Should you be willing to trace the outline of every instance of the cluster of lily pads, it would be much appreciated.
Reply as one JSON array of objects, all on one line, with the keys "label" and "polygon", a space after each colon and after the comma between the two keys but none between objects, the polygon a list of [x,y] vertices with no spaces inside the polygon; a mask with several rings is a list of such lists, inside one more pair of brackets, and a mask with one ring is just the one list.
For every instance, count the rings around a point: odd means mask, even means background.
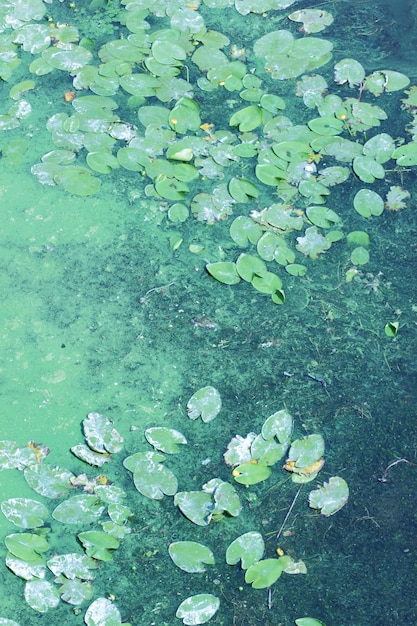
[{"label": "cluster of lily pads", "polygon": [[[112,553],[132,528],[133,512],[125,503],[127,492],[111,483],[103,473],[90,476],[82,473],[77,476],[64,468],[52,466],[43,462],[50,450],[32,442],[21,448],[13,441],[1,441],[0,446],[0,470],[22,469],[26,483],[46,501],[61,500],[52,510],[43,502],[30,498],[10,498],[1,503],[1,511],[8,521],[22,530],[5,536],[6,564],[9,570],[25,581],[24,597],[28,605],[39,613],[46,613],[63,601],[73,606],[75,614],[81,613],[81,605],[94,597],[93,582],[98,564],[112,560]],[[143,434],[150,447],[123,459],[123,466],[132,473],[134,486],[142,496],[155,500],[174,495],[173,503],[185,518],[199,526],[207,526],[216,520],[239,516],[243,508],[238,485],[251,486],[262,482],[271,476],[273,466],[286,456],[283,470],[290,473],[292,481],[301,486],[316,479],[324,463],[324,440],[320,434],[312,434],[300,439],[292,439],[293,418],[284,408],[267,418],[259,434],[251,433],[244,437],[237,435],[228,443],[224,459],[231,472],[229,479],[210,477],[200,490],[178,491],[178,477],[164,464],[170,455],[178,454],[187,443],[186,437],[178,430],[162,426],[148,427]],[[203,572],[220,557],[232,566],[240,565],[246,583],[257,589],[269,588],[283,574],[304,574],[308,571],[304,562],[284,553],[265,558],[266,547],[262,534],[256,529],[250,529],[225,546],[223,556],[216,547],[216,556],[210,547],[189,539],[172,542],[167,550],[174,564],[182,570],[193,574]],[[123,449],[123,439],[106,416],[93,412],[82,423],[86,443],[71,447],[72,453],[81,461],[99,469]],[[350,490],[342,477],[332,477],[308,495],[308,505],[325,516],[332,515],[346,503]],[[200,593],[187,597],[178,608],[175,615],[187,625],[206,623],[220,607],[220,599],[212,593]],[[187,403],[188,417],[208,423],[219,414],[221,407],[220,393],[213,386],[200,388]],[[110,598],[100,597],[91,602],[84,615],[84,622],[89,626],[113,626],[121,623],[119,611]],[[85,550],[62,554],[52,551],[53,534],[61,524],[76,528],[77,544]],[[98,525],[92,530],[79,531],[82,525]],[[312,626],[322,622],[295,622]],[[4,624],[13,625],[12,621],[2,618]],[[75,489],[82,490],[78,495],[72,495]]]},{"label": "cluster of lily pads", "polygon": [[[252,41],[252,49],[238,48],[229,35],[209,28],[210,8],[233,10],[244,16],[286,9],[296,0],[205,0],[201,8],[198,0],[123,0],[117,19],[122,32],[119,38],[108,41],[96,51],[92,39],[81,37],[76,26],[65,23],[45,23],[46,7],[41,0],[6,1],[0,19],[0,44],[9,51],[0,64],[0,77],[9,83],[21,60],[21,50],[35,56],[28,69],[34,77],[13,85],[9,93],[13,102],[8,112],[0,116],[0,130],[10,130],[31,117],[30,92],[44,76],[57,71],[72,79],[74,93],[65,110],[54,113],[47,122],[52,148],[31,170],[41,184],[60,186],[71,194],[88,195],[98,193],[103,179],[119,170],[130,172],[131,197],[145,196],[161,204],[169,220],[178,226],[191,215],[208,225],[234,216],[229,233],[238,248],[252,247],[253,253],[242,258],[253,267],[242,276],[242,260],[213,259],[207,269],[214,278],[229,285],[247,279],[257,290],[271,295],[274,302],[281,305],[285,299],[281,278],[265,262],[282,267],[292,276],[304,276],[308,267],[302,257],[315,259],[344,238],[352,248],[346,278],[352,281],[357,267],[369,262],[369,237],[365,230],[349,232],[350,216],[339,205],[342,186],[355,189],[352,205],[365,222],[385,211],[403,208],[410,193],[397,183],[386,189],[384,196],[368,188],[371,183],[384,181],[387,169],[397,171],[417,164],[416,88],[412,86],[403,102],[414,118],[408,129],[412,140],[394,138],[385,132],[374,132],[389,116],[375,101],[409,86],[408,76],[385,68],[368,74],[357,60],[344,57],[333,66],[333,82],[317,71],[331,62],[333,45],[328,39],[312,36],[333,23],[333,15],[322,9],[305,9],[282,15],[282,22],[301,24],[301,33],[286,29],[272,30]],[[285,113],[288,89],[303,101],[309,119],[307,123]],[[179,235],[170,242],[175,249],[184,242]],[[219,118],[219,106],[225,99],[227,104]]]}]

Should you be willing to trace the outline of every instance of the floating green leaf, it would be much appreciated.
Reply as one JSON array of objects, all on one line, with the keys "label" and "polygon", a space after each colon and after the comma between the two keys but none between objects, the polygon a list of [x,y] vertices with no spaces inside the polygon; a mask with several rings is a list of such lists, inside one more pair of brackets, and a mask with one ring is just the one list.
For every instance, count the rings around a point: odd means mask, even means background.
[{"label": "floating green leaf", "polygon": [[167,468],[162,465],[159,461],[164,461],[165,458],[161,453],[138,453],[126,458],[123,463],[126,468],[133,472],[133,478],[136,489],[145,496],[151,499],[160,500],[166,495],[174,495],[178,487],[178,481],[174,474]]},{"label": "floating green leaf", "polygon": [[402,145],[395,149],[392,154],[392,158],[396,160],[398,165],[403,166],[412,166],[417,165],[417,140],[409,143]]},{"label": "floating green leaf", "polygon": [[245,576],[245,582],[251,583],[253,588],[258,589],[268,588],[279,578],[283,570],[285,561],[283,561],[290,557],[281,557],[277,559],[270,558],[258,561],[250,566],[247,570]]},{"label": "floating green leaf", "polygon": [[77,578],[84,580],[93,580],[95,577],[95,571],[98,567],[98,563],[92,558],[84,554],[74,553],[67,553],[69,554],[55,555],[47,561],[47,566],[53,573],[56,576],[64,575],[66,578],[71,580]]},{"label": "floating green leaf", "polygon": [[164,427],[153,427],[145,430],[145,436],[148,442],[156,449],[168,454],[175,454],[180,452],[180,449],[179,445],[188,443],[187,442],[186,438],[177,430]]},{"label": "floating green leaf", "polygon": [[32,489],[41,495],[50,498],[58,498],[66,494],[72,489],[71,480],[74,476],[72,473],[65,469],[58,467],[53,467],[47,464],[34,464],[24,469],[24,476],[27,483]]},{"label": "floating green leaf", "polygon": [[85,550],[87,555],[97,560],[106,561],[110,561],[112,558],[112,553],[109,551],[119,548],[119,541],[115,538],[104,532],[100,531],[87,531],[77,534],[78,538]]},{"label": "floating green leaf", "polygon": [[362,65],[354,59],[350,58],[345,58],[334,65],[334,80],[339,84],[343,84],[348,83],[350,88],[361,84],[365,77],[365,71]]},{"label": "floating green leaf", "polygon": [[211,494],[203,491],[189,491],[187,492],[178,492],[174,497],[174,503],[181,511],[185,517],[186,517],[195,524],[201,526],[207,526],[211,520],[215,505],[213,498]]},{"label": "floating green leaf", "polygon": [[194,393],[187,403],[187,413],[189,418],[194,420],[201,416],[203,422],[207,423],[214,419],[220,411],[221,407],[221,398],[218,390],[211,386],[206,386]]},{"label": "floating green leaf", "polygon": [[246,203],[252,198],[257,198],[259,193],[257,187],[253,183],[248,180],[243,178],[233,177],[229,182],[229,192],[233,199],[237,202]]},{"label": "floating green leaf", "polygon": [[236,482],[246,485],[254,485],[267,479],[271,475],[271,471],[270,467],[262,463],[251,462],[247,462],[239,465],[233,470],[232,474]]},{"label": "floating green leaf", "polygon": [[176,612],[176,617],[180,618],[185,625],[192,626],[205,623],[213,617],[217,611],[220,605],[220,599],[210,594],[197,594],[199,595],[190,596],[180,604]]},{"label": "floating green leaf", "polygon": [[214,504],[213,515],[218,516],[224,513],[236,517],[240,514],[242,507],[239,497],[233,485],[220,479],[215,478],[204,484],[202,490],[213,495],[215,506]]},{"label": "floating green leaf", "polygon": [[369,253],[367,249],[361,246],[357,246],[352,252],[350,258],[351,262],[355,265],[363,265],[367,263],[368,263],[370,257]]},{"label": "floating green leaf", "polygon": [[239,283],[241,279],[237,271],[235,262],[216,262],[214,263],[210,263],[206,265],[206,269],[210,275],[211,275],[217,280],[225,284],[231,285]]},{"label": "floating green leaf", "polygon": [[170,544],[168,550],[170,556],[174,563],[181,569],[190,573],[202,572],[206,572],[205,564],[211,565],[215,563],[214,555],[208,547],[193,541],[178,541]]},{"label": "floating green leaf", "polygon": [[5,544],[10,553],[16,557],[25,561],[32,562],[38,564],[43,564],[43,560],[40,556],[40,554],[48,550],[49,546],[44,536],[28,533],[19,533],[6,536],[5,540]]},{"label": "floating green leaf", "polygon": [[76,578],[72,580],[67,579],[66,577],[61,575],[55,579],[55,583],[60,585],[58,591],[63,601],[76,606],[82,604],[85,600],[89,600],[93,595],[93,585],[88,581],[83,581]]},{"label": "floating green leaf", "polygon": [[256,128],[261,125],[262,121],[262,110],[259,106],[255,105],[251,105],[240,110],[233,114],[229,121],[230,126],[238,126],[240,132],[248,132]]},{"label": "floating green leaf", "polygon": [[314,224],[319,227],[324,228],[330,228],[341,221],[340,218],[335,211],[326,207],[322,206],[311,206],[306,208],[306,214],[309,220]]},{"label": "floating green leaf", "polygon": [[254,531],[250,531],[236,538],[228,547],[226,551],[226,562],[230,565],[236,565],[240,560],[242,569],[247,569],[252,565],[260,560],[264,554],[265,546],[264,541],[261,534]]},{"label": "floating green leaf", "polygon": [[86,419],[83,420],[83,431],[90,449],[100,453],[115,453],[120,452],[123,448],[123,437],[114,429],[112,420],[97,412],[91,412]]},{"label": "floating green leaf", "polygon": [[29,561],[22,560],[14,557],[10,552],[6,554],[5,563],[8,568],[17,576],[27,581],[44,578],[46,573],[46,567],[43,560],[39,555],[35,555],[35,557]]},{"label": "floating green leaf", "polygon": [[285,408],[269,416],[265,421],[262,427],[262,436],[266,439],[276,437],[280,443],[286,444],[290,440],[293,430],[293,417]]},{"label": "floating green leaf", "polygon": [[1,511],[9,521],[18,526],[25,529],[43,526],[45,520],[49,515],[48,509],[41,503],[32,499],[24,498],[11,498],[1,503]]},{"label": "floating green leaf", "polygon": [[356,194],[353,201],[354,207],[359,214],[367,218],[372,216],[377,216],[381,215],[384,209],[384,202],[382,198],[375,192],[371,190],[367,189],[360,189]]},{"label": "floating green leaf", "polygon": [[326,251],[330,248],[331,244],[318,230],[316,226],[312,226],[307,228],[303,237],[297,237],[296,249],[312,258],[317,258],[322,253]]},{"label": "floating green leaf", "polygon": [[25,586],[25,599],[31,608],[40,613],[46,613],[49,609],[57,607],[59,603],[59,594],[56,588],[48,581],[28,581]]},{"label": "floating green leaf", "polygon": [[[86,626],[122,626],[122,619],[120,612],[116,606],[107,598],[102,597],[95,600],[88,608],[85,614],[84,619]],[[123,622],[124,626],[132,626],[128,622]]]},{"label": "floating green leaf", "polygon": [[[246,247],[249,243],[256,244],[261,236],[262,234],[262,230],[258,224],[249,217],[241,215],[237,217],[232,223],[230,227],[230,236],[239,246]],[[236,269],[236,277],[238,275]]]},{"label": "floating green leaf", "polygon": [[304,9],[292,13],[287,17],[293,21],[302,23],[302,30],[306,33],[313,33],[320,32],[333,23],[333,17],[329,12],[319,9]]},{"label": "floating green leaf", "polygon": [[110,457],[108,453],[98,453],[94,451],[89,447],[83,444],[78,444],[78,445],[71,447],[71,451],[76,457],[85,462],[93,466],[102,467],[106,463],[110,461]]},{"label": "floating green leaf", "polygon": [[327,483],[326,482],[316,490],[311,491],[309,495],[309,503],[310,507],[320,510],[320,513],[326,517],[332,515],[342,508],[347,502],[349,495],[348,485],[344,479],[340,477],[331,477]]},{"label": "floating green leaf", "polygon": [[392,338],[397,336],[399,328],[399,324],[398,320],[393,322],[387,322],[384,328],[385,335],[388,337]]},{"label": "floating green leaf", "polygon": [[371,157],[363,156],[359,156],[354,158],[353,163],[353,167],[354,171],[360,179],[364,182],[369,183],[373,183],[376,178],[383,179],[385,175],[385,171],[382,165]]},{"label": "floating green leaf", "polygon": [[62,502],[56,507],[52,513],[52,517],[58,521],[65,524],[88,524],[98,520],[101,516],[105,509],[105,506],[98,502],[97,497],[92,494],[83,494],[74,496]]},{"label": "floating green leaf", "polygon": [[91,171],[81,166],[69,165],[61,168],[54,178],[55,183],[61,186],[70,193],[81,196],[94,195],[100,190],[101,184],[100,180],[92,175]]}]

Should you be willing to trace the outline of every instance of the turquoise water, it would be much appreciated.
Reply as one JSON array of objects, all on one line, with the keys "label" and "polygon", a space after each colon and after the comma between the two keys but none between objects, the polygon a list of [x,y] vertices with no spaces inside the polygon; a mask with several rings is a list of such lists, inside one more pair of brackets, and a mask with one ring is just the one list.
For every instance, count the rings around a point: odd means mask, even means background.
[{"label": "turquoise water", "polygon": [[[72,76],[59,68],[44,76],[29,71],[35,54],[19,50],[20,64],[2,85],[2,114],[11,107],[10,88],[21,81],[34,78],[37,87],[24,94],[33,111],[15,128],[1,132],[2,282],[2,412],[0,437],[22,447],[30,440],[49,447],[50,453],[42,462],[94,477],[101,473],[126,492],[133,518],[111,561],[99,563],[91,599],[75,606],[64,602],[44,613],[33,610],[24,600],[25,582],[6,567],[4,537],[22,531],[1,514],[1,616],[25,626],[40,624],[82,624],[89,603],[100,596],[114,600],[123,620],[137,626],[181,624],[174,614],[181,601],[196,593],[210,593],[220,598],[220,608],[210,623],[238,626],[293,624],[296,618],[311,616],[330,626],[415,623],[416,511],[416,335],[417,309],[416,268],[415,167],[386,166],[386,176],[371,187],[384,197],[390,185],[399,185],[411,193],[406,209],[365,218],[352,209],[353,196],[361,186],[357,178],[333,191],[328,205],[342,217],[344,233],[365,229],[370,238],[370,261],[362,266],[350,263],[351,248],[342,240],[316,259],[297,253],[297,262],[308,268],[305,276],[292,276],[274,261],[267,267],[282,278],[287,302],[280,306],[245,282],[229,286],[214,280],[205,269],[207,263],[235,259],[242,251],[230,237],[229,228],[234,217],[279,201],[273,186],[260,186],[260,197],[234,207],[233,217],[207,224],[191,215],[181,224],[166,216],[172,200],[144,191],[150,176],[120,168],[106,174],[92,172],[102,183],[98,195],[81,195],[38,182],[29,169],[55,147],[45,123],[53,114],[74,112],[62,94],[72,89]],[[190,443],[164,462],[178,478],[180,490],[198,490],[213,477],[232,480],[222,457],[231,438],[259,432],[268,415],[285,408],[295,417],[294,439],[320,432],[326,441],[325,464],[317,479],[303,487],[278,542],[274,539],[298,490],[279,460],[268,480],[247,488],[234,482],[243,506],[242,514],[198,527],[180,514],[169,495],[157,502],[138,493],[122,460],[135,452],[151,450],[142,433],[151,426],[166,426],[182,432]],[[406,53],[415,40],[413,6],[405,16],[389,3],[335,2],[319,6],[333,14],[336,22],[319,36],[334,42],[333,61],[315,70],[331,82],[333,63],[345,57],[355,57],[369,73],[380,67],[405,72],[415,84],[416,72]],[[241,60],[273,92],[287,100],[285,113],[298,125],[318,115],[294,96],[295,80],[273,82],[251,51],[256,40],[274,29],[287,28],[298,38],[300,26],[285,19],[291,10],[316,7],[316,3],[300,2],[290,9],[242,16],[233,8],[200,6],[206,27],[226,34],[241,53]],[[256,590],[244,582],[244,572],[225,563],[225,550],[232,540],[251,529],[265,536],[267,558],[276,558],[276,547],[307,565],[307,575],[283,575],[269,589]],[[115,2],[55,2],[36,23],[75,24],[95,53],[105,43],[126,34],[126,9]],[[81,422],[93,410],[108,416],[126,443],[101,471],[77,459],[69,449],[84,440]],[[194,540],[211,547],[217,562],[201,575],[177,570],[167,553],[168,544],[181,540]],[[307,494],[332,476],[341,476],[349,483],[350,499],[338,513],[327,518],[308,507]],[[237,91],[203,91],[196,96],[203,112],[200,120],[229,130],[228,117],[242,105]],[[412,141],[404,129],[412,117],[400,108],[403,91],[363,98],[384,108],[389,119],[366,133],[366,139],[380,131]],[[26,531],[49,537],[47,556],[83,550],[76,536],[86,526],[62,524],[49,517],[42,528]],[[187,402],[195,391],[209,384],[219,390],[223,410],[211,423],[187,419]],[[30,489],[20,471],[5,468],[0,474],[0,500],[19,497],[42,501],[51,513],[57,504]],[[252,161],[226,165],[217,176],[245,176],[256,183]],[[137,125],[136,108],[119,89],[120,118]],[[157,11],[148,18],[153,32],[171,25]],[[222,181],[201,178],[191,183],[192,195]],[[389,338],[383,330],[388,322],[398,322],[398,335]],[[340,97],[357,97],[357,88],[340,87]],[[190,63],[190,82],[194,85],[199,73]],[[174,107],[153,97],[146,104]],[[287,235],[293,250],[298,231]],[[76,161],[84,164],[82,149]],[[407,459],[386,470],[397,459]]]}]

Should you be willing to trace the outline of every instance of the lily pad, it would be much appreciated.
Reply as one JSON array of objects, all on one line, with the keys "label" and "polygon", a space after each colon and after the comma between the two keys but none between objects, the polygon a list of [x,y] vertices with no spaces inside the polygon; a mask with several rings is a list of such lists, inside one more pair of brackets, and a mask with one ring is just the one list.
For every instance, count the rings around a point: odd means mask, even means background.
[{"label": "lily pad", "polygon": [[367,249],[361,246],[357,246],[352,252],[350,258],[351,262],[355,265],[363,265],[369,262],[370,255]]},{"label": "lily pad", "polygon": [[249,243],[256,244],[261,236],[262,234],[262,228],[250,218],[242,215],[237,217],[232,223],[229,230],[231,238],[241,247],[246,247]]},{"label": "lily pad", "polygon": [[25,529],[40,527],[44,525],[44,521],[49,515],[48,509],[41,503],[32,499],[26,498],[11,498],[1,503],[1,510],[7,519],[15,525]]},{"label": "lily pad", "polygon": [[226,562],[230,565],[234,565],[241,561],[241,567],[245,570],[255,563],[261,560],[264,553],[265,547],[264,541],[261,534],[254,531],[250,531],[236,538],[228,547],[226,551]]},{"label": "lily pad", "polygon": [[35,560],[27,561],[14,557],[10,552],[6,554],[5,563],[8,568],[17,576],[27,581],[37,579],[44,579],[46,574],[46,567],[44,564],[43,560],[40,556],[36,556]]},{"label": "lily pad", "polygon": [[205,564],[211,565],[215,563],[214,555],[210,549],[202,544],[192,541],[178,541],[170,544],[168,550],[171,558],[177,567],[190,573],[202,572],[206,572]]},{"label": "lily pad", "polygon": [[[174,495],[178,487],[178,482],[176,476],[167,468],[160,463],[164,458],[162,454],[152,456],[149,454],[141,454],[137,455],[133,455],[124,460],[124,465],[133,472],[133,479],[135,487],[141,494],[151,499],[158,500],[162,499],[166,495]],[[131,469],[133,461],[134,463],[133,469]],[[135,457],[134,462],[132,457]]]},{"label": "lily pad", "polygon": [[248,485],[254,485],[267,479],[271,475],[271,471],[270,467],[262,463],[251,462],[247,462],[239,465],[233,470],[232,474],[237,483]]},{"label": "lily pad", "polygon": [[81,604],[85,601],[90,599],[93,595],[93,585],[88,581],[82,581],[77,578],[70,580],[61,575],[55,579],[55,583],[59,584],[58,592],[60,595],[63,601],[76,606]]},{"label": "lily pad", "polygon": [[225,463],[229,466],[235,466],[252,461],[251,446],[256,437],[256,433],[250,433],[244,438],[239,435],[234,436],[227,446],[227,449],[224,455]]},{"label": "lily pad", "polygon": [[367,156],[359,156],[354,158],[353,163],[353,167],[354,171],[359,178],[364,182],[369,183],[373,183],[377,179],[383,179],[385,176],[385,171],[383,167],[380,163],[376,161],[372,158]]},{"label": "lily pad", "polygon": [[326,482],[316,490],[313,490],[309,495],[309,504],[311,508],[318,509],[322,515],[327,516],[333,515],[345,505],[349,496],[349,489],[345,480],[340,477],[331,477],[327,483]]},{"label": "lily pad", "polygon": [[293,417],[285,408],[273,414],[266,419],[262,427],[262,436],[266,439],[276,437],[280,443],[285,444],[289,442],[293,431]]},{"label": "lily pad", "polygon": [[362,83],[365,77],[365,71],[362,65],[354,59],[350,58],[345,58],[334,65],[334,80],[339,84],[349,83],[349,87],[353,87]]},{"label": "lily pad", "polygon": [[49,609],[57,607],[60,599],[57,589],[48,581],[28,581],[25,586],[25,592],[24,590],[25,599],[31,608],[40,613],[46,613]]},{"label": "lily pad", "polygon": [[192,626],[205,623],[213,617],[217,611],[220,605],[220,599],[210,594],[198,594],[189,597],[180,604],[176,612],[176,617],[180,618],[185,625]]},{"label": "lily pad", "polygon": [[[85,614],[84,619],[86,626],[122,626],[122,617],[117,607],[107,598],[102,597],[95,600],[88,608]],[[123,622],[127,626],[131,626],[131,624]]]},{"label": "lily pad", "polygon": [[384,201],[381,196],[372,190],[366,189],[361,189],[356,193],[353,201],[354,207],[360,215],[367,218],[372,216],[377,216],[381,215],[384,209]]},{"label": "lily pad", "polygon": [[201,416],[203,422],[207,423],[214,419],[217,416],[221,409],[221,398],[217,389],[211,386],[206,386],[194,393],[187,403],[187,414],[190,419],[194,420]]},{"label": "lily pad", "polygon": [[58,521],[65,524],[88,524],[98,520],[104,512],[105,507],[97,501],[96,495],[88,494],[84,494],[74,496],[62,502],[56,507],[52,513],[52,517]]},{"label": "lily pad", "polygon": [[32,489],[41,495],[52,499],[61,497],[69,493],[72,488],[70,480],[75,476],[71,472],[63,468],[57,467],[53,467],[47,464],[35,464],[24,469],[24,476],[27,483]]},{"label": "lily pad", "polygon": [[174,498],[174,504],[180,509],[184,516],[197,525],[202,526],[206,526],[210,523],[215,505],[213,498],[211,494],[203,491],[191,491],[187,492],[178,492]]},{"label": "lily pad", "polygon": [[71,451],[76,457],[92,466],[102,467],[103,465],[111,460],[109,453],[99,453],[94,451],[89,447],[84,444],[78,444],[78,445],[71,447]]},{"label": "lily pad", "polygon": [[318,230],[317,226],[312,226],[306,229],[304,237],[297,237],[296,249],[303,253],[305,255],[309,256],[314,259],[318,257],[320,253],[326,252],[330,248],[331,244]]},{"label": "lily pad", "polygon": [[43,564],[43,561],[40,555],[49,549],[49,545],[44,536],[28,533],[18,533],[6,536],[5,540],[5,544],[10,553],[22,560],[39,564]]},{"label": "lily pad", "polygon": [[113,427],[113,422],[108,418],[96,412],[91,412],[86,419],[83,420],[83,431],[89,446],[92,450],[101,453],[115,453],[120,452],[123,448],[123,438]]},{"label": "lily pad", "polygon": [[95,194],[99,192],[101,186],[101,182],[97,177],[93,176],[90,170],[81,166],[69,165],[61,168],[58,174],[54,176],[55,183],[63,187],[67,191],[75,195],[86,196]]},{"label": "lily pad", "polygon": [[77,578],[84,580],[93,580],[95,577],[95,571],[98,567],[98,563],[92,558],[84,554],[74,553],[67,553],[69,554],[55,555],[47,561],[47,566],[53,573],[56,576],[64,575],[67,579],[71,580]]},{"label": "lily pad", "polygon": [[275,583],[282,573],[284,568],[284,564],[283,559],[287,557],[281,557],[277,559],[264,559],[250,565],[245,574],[245,582],[251,583],[253,588],[258,589],[268,588]]},{"label": "lily pad", "polygon": [[313,33],[320,32],[333,23],[333,16],[327,11],[319,9],[304,9],[292,13],[287,17],[293,21],[302,23],[302,30],[306,33]]},{"label": "lily pad", "polygon": [[231,285],[239,283],[241,279],[237,271],[235,262],[226,262],[222,261],[220,262],[210,263],[206,265],[206,269],[210,275],[220,282],[226,284]]},{"label": "lily pad", "polygon": [[88,556],[100,561],[110,561],[112,558],[112,554],[110,551],[118,548],[120,544],[116,538],[102,531],[87,531],[78,534],[78,539],[82,544]]},{"label": "lily pad", "polygon": [[306,209],[306,214],[309,220],[314,224],[319,227],[324,228],[330,228],[337,224],[341,221],[340,218],[335,211],[326,207],[322,206],[311,206]]},{"label": "lily pad", "polygon": [[214,478],[207,483],[203,485],[202,490],[213,495],[215,504],[212,514],[217,516],[226,513],[234,517],[238,516],[242,509],[241,501],[233,485],[218,478]]},{"label": "lily pad", "polygon": [[153,427],[145,430],[145,436],[148,442],[156,449],[168,454],[176,454],[180,452],[180,448],[179,445],[188,443],[187,442],[186,438],[177,430],[164,427]]}]

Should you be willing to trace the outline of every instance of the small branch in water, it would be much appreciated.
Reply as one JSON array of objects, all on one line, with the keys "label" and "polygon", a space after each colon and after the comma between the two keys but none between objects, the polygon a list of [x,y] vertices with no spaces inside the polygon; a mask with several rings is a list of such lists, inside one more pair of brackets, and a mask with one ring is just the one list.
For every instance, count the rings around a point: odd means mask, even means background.
[{"label": "small branch in water", "polygon": [[298,489],[290,506],[285,517],[281,526],[276,536],[277,541],[280,537],[289,518],[299,495],[303,486],[304,485],[300,485],[299,489]]},{"label": "small branch in water", "polygon": [[407,464],[415,466],[416,464],[404,458],[400,458],[390,463],[384,470],[381,476],[377,480],[382,483],[390,482],[387,476],[388,473],[390,469],[400,463],[407,463]]}]

